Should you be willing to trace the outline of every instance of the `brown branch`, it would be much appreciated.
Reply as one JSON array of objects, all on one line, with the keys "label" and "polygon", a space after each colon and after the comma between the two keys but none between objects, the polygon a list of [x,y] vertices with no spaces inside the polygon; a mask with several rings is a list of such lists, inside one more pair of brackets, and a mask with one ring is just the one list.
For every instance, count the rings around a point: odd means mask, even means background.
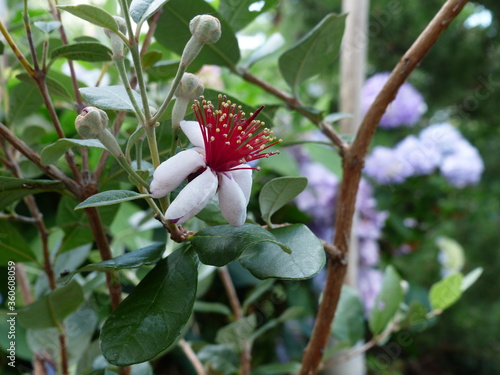
[{"label": "brown branch", "polygon": [[191,363],[195,370],[197,374],[198,375],[206,375],[206,373],[202,364],[196,354],[193,350],[191,346],[186,340],[182,339],[180,340],[179,341],[179,345],[186,356]]},{"label": "brown branch", "polygon": [[54,180],[58,180],[62,182],[66,188],[76,196],[80,196],[80,186],[75,181],[68,177],[56,167],[52,165],[42,165],[40,155],[33,150],[13,133],[4,125],[0,123],[0,137],[4,138],[10,144],[38,167],[42,171]]},{"label": "brown branch", "polygon": [[264,89],[264,90],[280,99],[286,103],[290,109],[294,110],[309,120],[319,128],[332,142],[337,149],[342,156],[347,148],[347,145],[332,127],[326,122],[318,120],[313,114],[306,110],[303,103],[298,99],[283,91],[254,75],[245,69],[240,69],[237,73],[245,80],[258,86]]},{"label": "brown branch", "polygon": [[[226,266],[219,268],[219,275],[226,291],[230,304],[235,316],[235,320],[239,320],[243,318],[243,313],[242,308],[233,283],[230,276],[229,272]],[[240,355],[240,362],[241,368],[240,375],[249,375],[251,371],[251,345],[247,340],[243,340],[242,345],[242,351]]]},{"label": "brown branch", "polygon": [[[365,116],[361,124],[357,135],[352,145],[347,151],[343,158],[344,179],[341,183],[335,225],[336,230],[333,244],[347,257],[351,232],[357,192],[365,156],[380,119],[389,104],[394,98],[399,88],[437,40],[441,34],[466,4],[468,0],[448,0],[436,15],[395,67],[384,87],[377,97]],[[329,259],[327,267],[327,278],[322,300],[319,308],[312,335],[304,353],[300,375],[311,375],[316,374],[329,339],[333,320],[347,268],[346,264],[334,259]]]}]

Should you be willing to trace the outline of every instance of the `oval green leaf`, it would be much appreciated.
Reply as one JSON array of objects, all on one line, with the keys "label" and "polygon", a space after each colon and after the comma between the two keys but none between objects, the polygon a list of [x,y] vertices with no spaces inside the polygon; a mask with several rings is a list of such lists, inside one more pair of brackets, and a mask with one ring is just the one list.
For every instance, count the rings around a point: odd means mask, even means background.
[{"label": "oval green leaf", "polygon": [[163,5],[170,0],[133,0],[130,6],[130,15],[137,24],[142,23],[145,21],[160,9]]},{"label": "oval green leaf", "polygon": [[51,327],[55,327],[61,324],[66,316],[75,311],[84,301],[84,296],[82,288],[76,281],[72,281],[65,286],[56,289],[48,294],[22,309],[18,311],[18,315],[19,323],[27,328],[35,329],[39,329]]},{"label": "oval green leaf", "polygon": [[26,196],[44,192],[48,192],[52,191],[61,192],[65,189],[60,181],[46,180],[22,179],[17,178],[0,176],[0,210],[1,210]]},{"label": "oval green leaf", "polygon": [[103,326],[101,334],[101,349],[104,356],[110,363],[121,366],[148,361],[156,356],[171,345],[177,338],[191,315],[196,294],[197,284],[197,263],[194,252],[188,249],[176,251],[158,263],[135,288],[132,292],[111,314]]},{"label": "oval green leaf", "polygon": [[277,211],[303,191],[307,185],[307,178],[303,177],[279,177],[270,181],[264,185],[259,196],[259,202],[262,218],[269,225],[271,225],[271,216]]},{"label": "oval green leaf", "polygon": [[298,87],[304,80],[322,72],[330,65],[339,53],[345,25],[345,21],[346,15],[329,14],[313,29],[293,46],[279,57],[279,68],[285,80],[295,93]]},{"label": "oval green leaf", "polygon": [[202,0],[172,0],[165,5],[164,11],[160,17],[155,33],[156,40],[164,47],[180,55],[191,36],[189,29],[189,23],[191,19],[200,14],[209,14],[219,19],[221,23],[222,35],[220,39],[217,43],[204,45],[200,53],[195,60],[195,64],[211,64],[232,67],[234,68],[240,57],[240,52],[237,39],[229,24],[219,15],[215,9],[206,2]]},{"label": "oval green leaf", "polygon": [[125,190],[111,190],[98,193],[93,195],[88,198],[76,206],[74,210],[81,209],[90,207],[94,207],[107,206],[123,202],[128,201],[149,197],[149,194],[141,194],[133,191]]},{"label": "oval green leaf", "polygon": [[[219,11],[222,16],[227,21],[234,31],[238,31],[244,28],[262,13],[276,6],[278,0],[267,0],[263,1],[249,0],[221,0],[219,4]],[[257,3],[262,3],[260,9],[257,7],[251,7]]]},{"label": "oval green leaf", "polygon": [[455,273],[449,275],[433,285],[430,290],[429,295],[430,304],[434,310],[443,310],[449,307],[457,301],[461,297],[462,293],[462,289],[463,275],[460,273]]},{"label": "oval green leaf", "polygon": [[77,6],[69,5],[58,5],[57,8],[68,12],[80,18],[98,26],[109,29],[115,32],[119,31],[117,22],[110,13],[96,6],[82,4]]},{"label": "oval green leaf", "polygon": [[36,258],[30,246],[13,225],[12,225],[6,220],[0,220],[0,265],[7,265],[9,261],[20,262],[37,262]]},{"label": "oval green leaf", "polygon": [[206,228],[200,231],[191,239],[191,243],[194,249],[197,253],[201,262],[208,265],[219,266],[223,266],[235,260],[248,248],[254,245],[264,242],[273,243],[280,252],[289,250],[284,245],[280,244],[273,234],[258,225],[250,224],[246,224],[240,227],[235,227],[228,225],[217,226]]},{"label": "oval green leaf", "polygon": [[291,251],[290,255],[284,252],[273,243],[263,242],[245,249],[238,261],[256,277],[260,279],[272,278],[297,280],[310,278],[317,274],[324,266],[326,259],[323,246],[318,238],[303,224],[295,224],[270,230],[270,233],[274,235],[279,242],[287,246]]},{"label": "oval green leaf", "polygon": [[97,62],[110,61],[112,52],[108,47],[99,43],[89,42],[83,43],[76,43],[64,45],[54,49],[51,53],[51,59],[54,60],[58,58],[66,58],[70,60],[75,60],[91,62]]},{"label": "oval green leaf", "polygon": [[369,327],[373,335],[377,335],[382,332],[397,312],[403,300],[404,296],[400,277],[392,266],[387,266],[385,270],[381,290],[376,298],[374,306],[369,317]]},{"label": "oval green leaf", "polygon": [[89,147],[99,148],[106,149],[104,145],[100,141],[96,139],[75,139],[63,138],[58,140],[54,143],[45,147],[41,153],[41,158],[42,164],[46,165],[55,163],[64,153],[74,146]]},{"label": "oval green leaf", "polygon": [[[124,87],[120,85],[116,85],[118,86],[91,87],[80,88],[79,91],[90,104],[103,109],[109,109],[113,110],[134,112],[134,108],[130,101],[130,100]],[[131,90],[140,108],[142,109],[142,100],[139,94],[135,90]]]},{"label": "oval green leaf", "polygon": [[358,293],[353,287],[347,285],[343,285],[332,328],[333,335],[341,342],[347,343],[351,346],[355,345],[358,341],[364,337],[364,313],[363,306]]}]

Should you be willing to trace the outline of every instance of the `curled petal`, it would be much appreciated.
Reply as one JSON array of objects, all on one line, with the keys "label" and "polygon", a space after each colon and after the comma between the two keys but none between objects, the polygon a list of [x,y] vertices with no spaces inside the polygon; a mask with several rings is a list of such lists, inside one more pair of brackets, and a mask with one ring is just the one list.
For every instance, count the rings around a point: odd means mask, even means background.
[{"label": "curled petal", "polygon": [[204,172],[186,185],[168,208],[165,214],[165,218],[175,223],[181,224],[185,222],[202,210],[215,194],[217,189],[218,181],[215,173],[208,167]]},{"label": "curled petal", "polygon": [[[246,205],[248,205],[250,197],[252,185],[252,169],[248,168],[243,169],[239,169],[230,171],[232,176],[244,194],[245,198]],[[245,167],[245,165],[241,165],[237,167]]]},{"label": "curled petal", "polygon": [[204,157],[194,150],[185,150],[175,155],[159,165],[157,169],[154,171],[153,178],[150,186],[151,196],[154,198],[160,198],[166,196],[182,183],[183,180],[187,178],[187,176],[199,169],[206,166]]},{"label": "curled petal", "polygon": [[196,121],[181,121],[180,124],[181,129],[195,147],[200,147],[205,148],[205,146],[199,123]]},{"label": "curled petal", "polygon": [[245,196],[242,190],[236,181],[230,173],[225,174],[220,174],[219,193],[219,203],[222,214],[227,221],[233,226],[240,226],[244,224],[246,217],[246,208],[247,204]]}]

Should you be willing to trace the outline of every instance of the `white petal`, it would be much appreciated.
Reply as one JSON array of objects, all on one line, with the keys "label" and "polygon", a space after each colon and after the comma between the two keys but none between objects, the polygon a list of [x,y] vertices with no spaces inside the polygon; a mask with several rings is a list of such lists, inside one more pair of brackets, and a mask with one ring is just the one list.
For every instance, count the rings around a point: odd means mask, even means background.
[{"label": "white petal", "polygon": [[186,185],[171,204],[168,208],[165,214],[165,218],[173,222],[180,224],[185,222],[202,210],[215,194],[217,189],[218,181],[215,173],[208,167],[204,172]]},{"label": "white petal", "polygon": [[[242,169],[230,171],[234,179],[239,186],[243,193],[245,197],[246,204],[248,204],[250,197],[252,185],[252,169],[246,168],[247,169]],[[243,167],[245,165],[240,165]]]},{"label": "white petal", "polygon": [[205,146],[202,134],[199,123],[196,121],[181,121],[180,124],[181,129],[195,147],[202,147],[204,150]]},{"label": "white petal", "polygon": [[244,224],[246,217],[246,210],[247,202],[244,193],[230,173],[219,175],[221,179],[219,185],[219,203],[222,214],[229,223],[234,226],[240,226]]},{"label": "white petal", "polygon": [[206,163],[204,157],[194,150],[189,149],[189,150],[182,151],[160,164],[154,172],[152,181],[150,186],[151,196],[154,198],[160,198],[165,196],[168,194],[181,184],[183,180],[187,178],[188,175],[194,172],[201,167],[205,167]]}]

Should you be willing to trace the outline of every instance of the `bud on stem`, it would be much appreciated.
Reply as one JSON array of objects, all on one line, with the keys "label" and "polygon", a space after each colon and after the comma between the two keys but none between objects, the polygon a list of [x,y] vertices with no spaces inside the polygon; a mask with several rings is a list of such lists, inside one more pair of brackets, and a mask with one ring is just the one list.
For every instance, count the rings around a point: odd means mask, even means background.
[{"label": "bud on stem", "polygon": [[185,73],[182,78],[180,83],[175,92],[176,100],[173,108],[172,115],[172,127],[178,130],[180,122],[184,119],[188,105],[193,101],[198,98],[203,94],[204,88],[200,81],[198,77],[190,73]]},{"label": "bud on stem", "polygon": [[181,66],[187,67],[200,52],[204,44],[211,44],[215,43],[220,39],[221,33],[221,28],[220,21],[215,17],[208,15],[198,15],[191,20],[189,26],[192,36],[185,47],[181,59]]}]

